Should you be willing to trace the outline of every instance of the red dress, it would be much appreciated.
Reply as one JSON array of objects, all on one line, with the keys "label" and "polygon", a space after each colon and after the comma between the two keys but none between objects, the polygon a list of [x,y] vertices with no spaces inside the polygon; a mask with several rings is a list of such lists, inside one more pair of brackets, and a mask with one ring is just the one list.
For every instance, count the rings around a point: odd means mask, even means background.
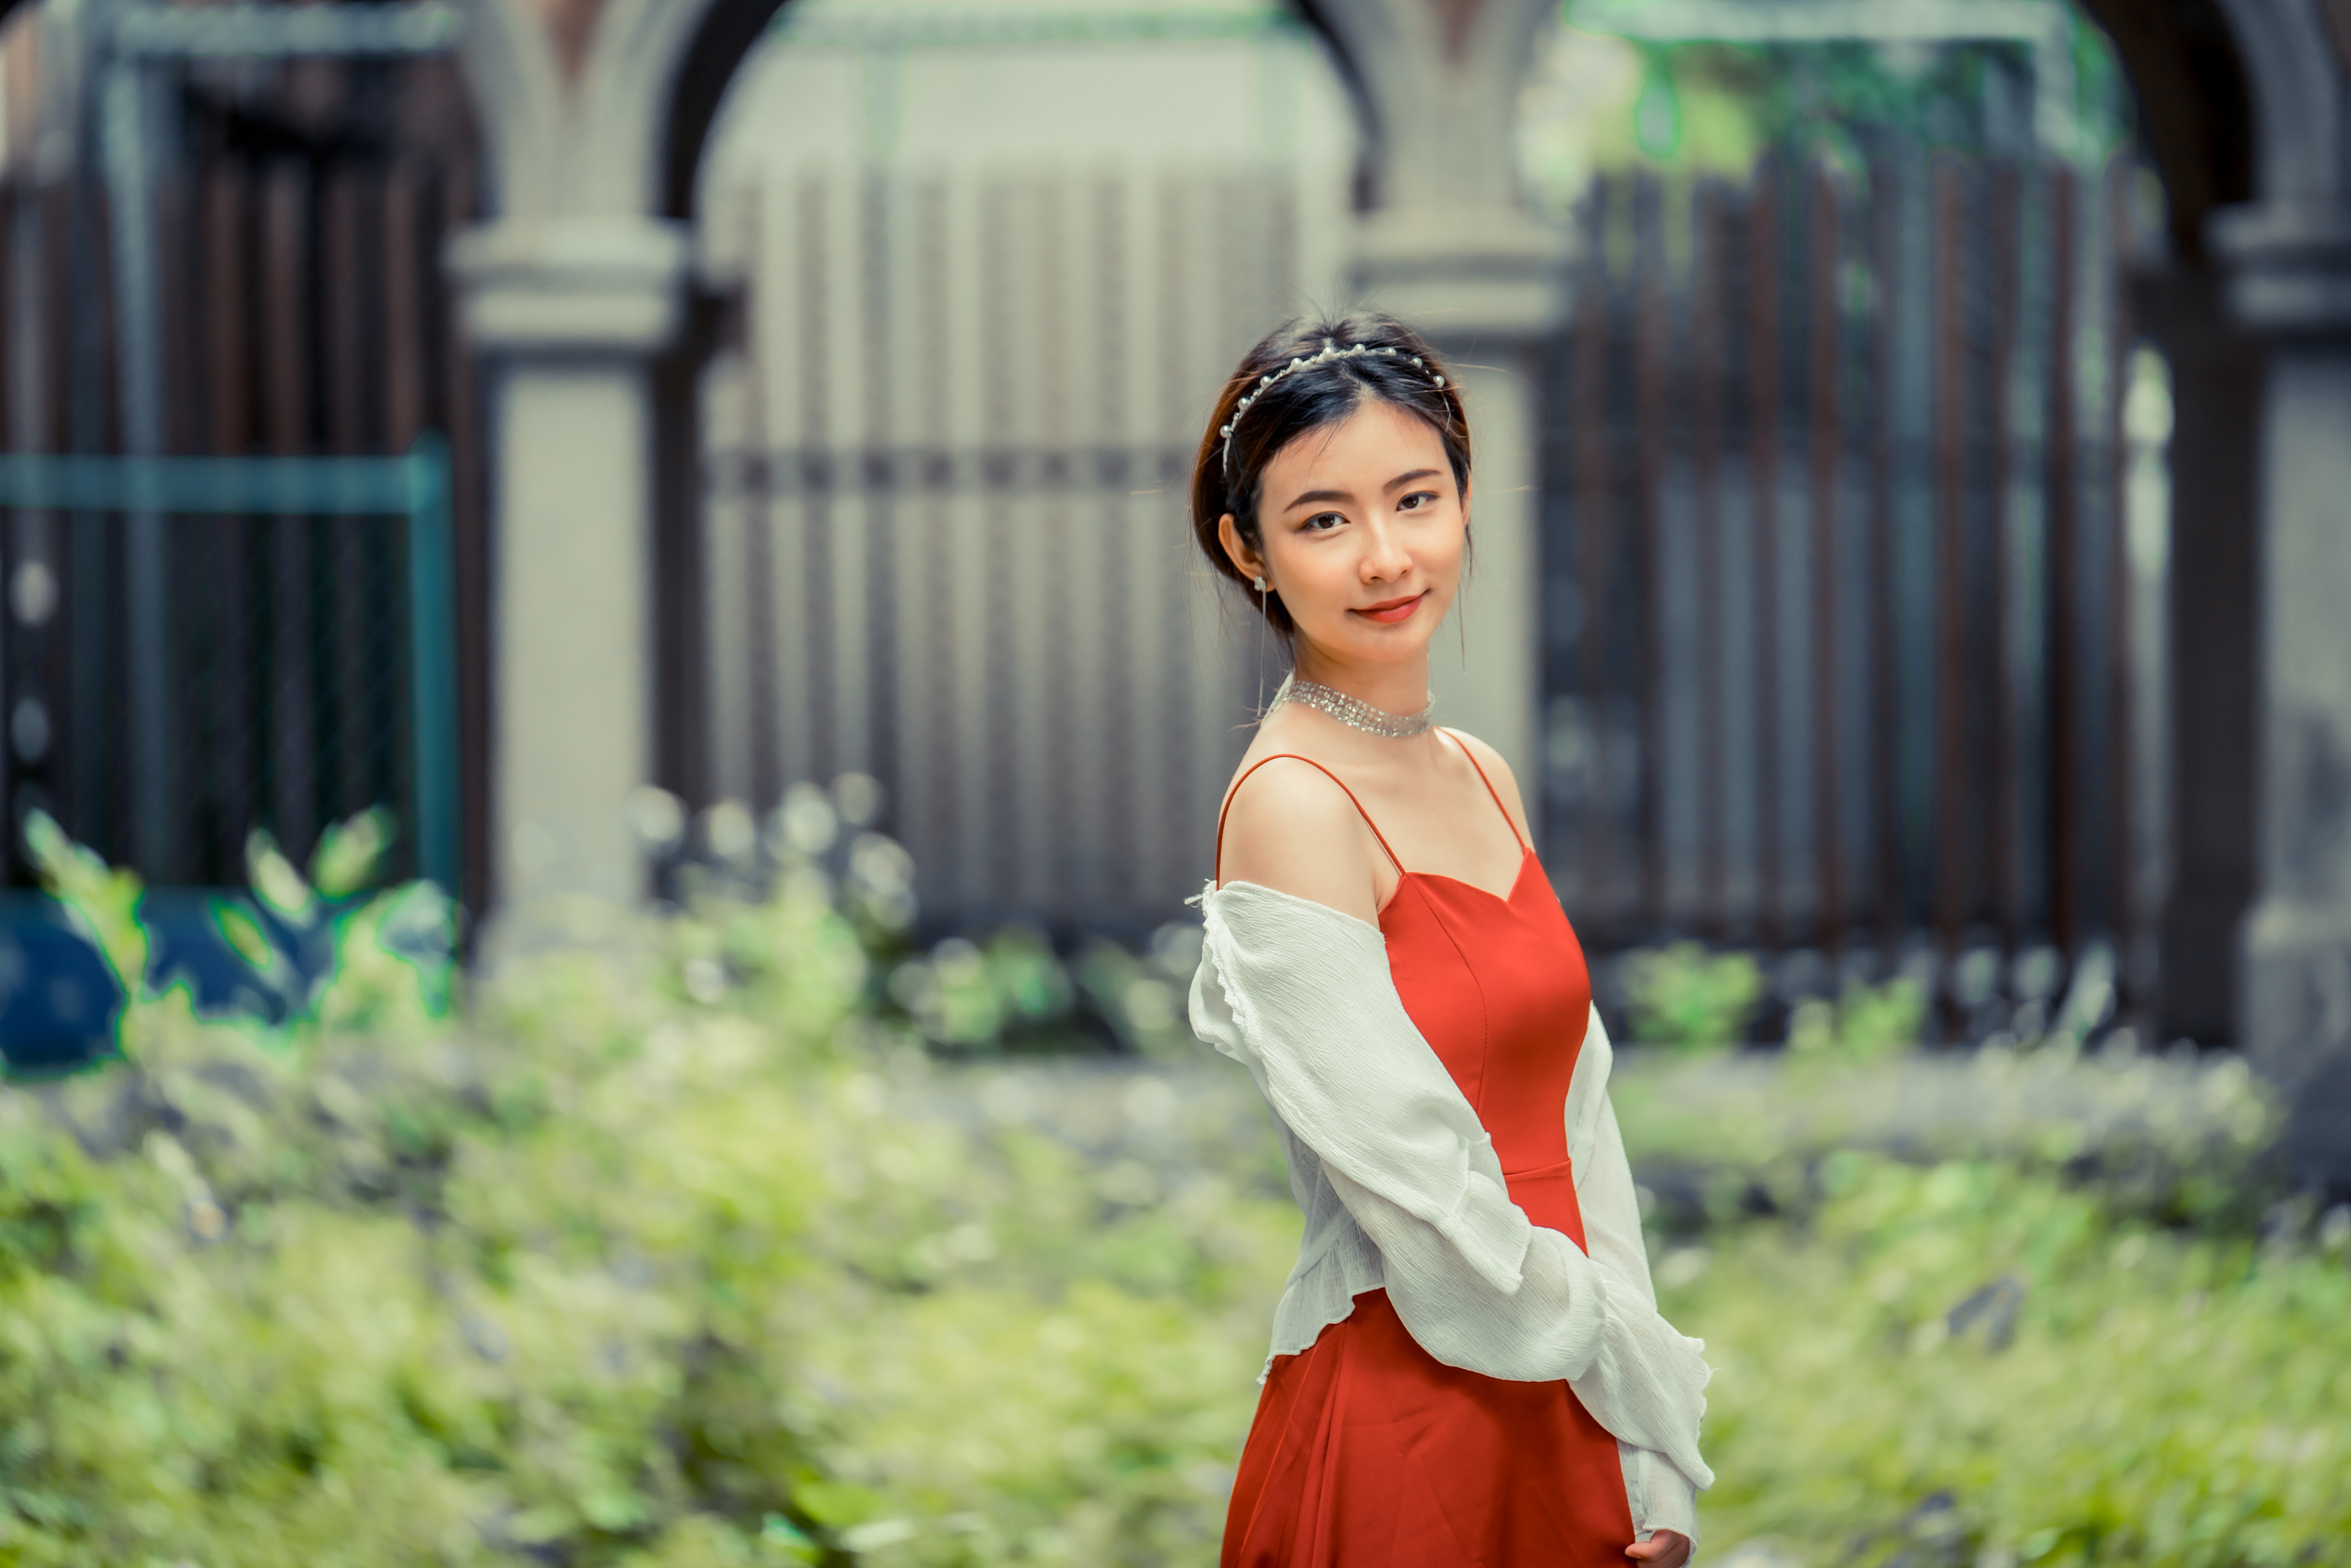
[{"label": "red dress", "polygon": [[[1564,1382],[1509,1382],[1437,1363],[1416,1343],[1382,1291],[1368,1291],[1305,1350],[1272,1363],[1240,1462],[1223,1540],[1222,1568],[1562,1568],[1585,1564],[1625,1568],[1635,1536],[1615,1439],[1586,1411]],[[1399,887],[1379,915],[1395,985],[1407,1012],[1479,1115],[1501,1162],[1511,1197],[1533,1221],[1586,1245],[1566,1144],[1563,1109],[1591,1007],[1588,974],[1580,946],[1531,848],[1523,845],[1519,875],[1507,899],[1441,874],[1399,871]]]}]

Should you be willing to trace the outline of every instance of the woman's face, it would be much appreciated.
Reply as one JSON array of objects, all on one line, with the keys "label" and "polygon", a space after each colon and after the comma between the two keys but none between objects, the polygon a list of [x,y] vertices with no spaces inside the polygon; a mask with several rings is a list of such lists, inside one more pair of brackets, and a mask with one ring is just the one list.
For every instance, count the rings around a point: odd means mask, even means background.
[{"label": "woman's face", "polygon": [[1421,654],[1458,591],[1467,542],[1467,497],[1458,491],[1440,436],[1427,423],[1394,404],[1372,399],[1341,422],[1298,437],[1278,452],[1263,469],[1258,511],[1263,554],[1249,550],[1228,514],[1221,522],[1225,548],[1246,575],[1264,575],[1293,619],[1301,640],[1336,664],[1395,662]]}]

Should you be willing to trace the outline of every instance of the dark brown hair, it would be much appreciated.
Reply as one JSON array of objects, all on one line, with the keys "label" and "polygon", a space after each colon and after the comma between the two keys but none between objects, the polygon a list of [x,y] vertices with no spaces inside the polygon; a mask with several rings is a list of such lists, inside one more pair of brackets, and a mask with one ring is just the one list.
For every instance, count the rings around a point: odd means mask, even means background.
[{"label": "dark brown hair", "polygon": [[[1261,554],[1263,546],[1258,510],[1264,468],[1292,440],[1346,419],[1366,402],[1384,402],[1418,416],[1439,434],[1460,493],[1466,496],[1472,461],[1468,421],[1453,377],[1435,350],[1412,328],[1384,313],[1360,312],[1316,320],[1294,319],[1275,329],[1246,354],[1221,392],[1199,448],[1193,476],[1192,505],[1195,537],[1215,569],[1243,590],[1255,611],[1259,601],[1249,580],[1226,553],[1219,537],[1219,519],[1229,511],[1243,539]],[[1265,601],[1266,618],[1285,639],[1296,629],[1286,607],[1274,593]],[[1310,361],[1271,381],[1294,361]],[[1236,410],[1245,397],[1252,399],[1237,418]],[[1346,353],[1360,345],[1369,352]]]}]

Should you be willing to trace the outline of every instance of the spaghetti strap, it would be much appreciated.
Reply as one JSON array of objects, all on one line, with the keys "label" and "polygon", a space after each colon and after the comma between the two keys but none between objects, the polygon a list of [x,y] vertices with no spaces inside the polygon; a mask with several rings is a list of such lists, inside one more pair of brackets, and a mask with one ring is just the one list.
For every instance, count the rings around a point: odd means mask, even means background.
[{"label": "spaghetti strap", "polygon": [[1272,754],[1261,758],[1244,772],[1228,791],[1219,813],[1216,843],[1215,881],[1221,887],[1221,842],[1232,800],[1249,776],[1270,761],[1286,758],[1302,761],[1322,772],[1345,793],[1401,875],[1405,873],[1401,862],[1352,790],[1327,768],[1302,754]]},{"label": "spaghetti strap", "polygon": [[1458,747],[1466,759],[1469,760],[1497,807],[1503,816],[1515,841],[1520,843],[1523,852],[1530,847],[1520,834],[1516,822],[1510,816],[1485,772],[1469,748],[1458,734],[1443,727],[1437,727]]}]

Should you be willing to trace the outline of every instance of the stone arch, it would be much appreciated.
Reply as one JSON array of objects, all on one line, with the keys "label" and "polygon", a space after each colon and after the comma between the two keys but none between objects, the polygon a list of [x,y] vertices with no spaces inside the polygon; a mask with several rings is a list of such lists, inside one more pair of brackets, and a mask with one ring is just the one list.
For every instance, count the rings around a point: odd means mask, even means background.
[{"label": "stone arch", "polygon": [[694,609],[700,583],[696,417],[702,369],[727,326],[726,285],[696,269],[690,227],[696,173],[724,93],[782,0],[455,0],[468,14],[463,59],[484,119],[494,218],[454,245],[448,256],[473,341],[499,366],[489,385],[500,451],[492,477],[495,549],[491,824],[497,911],[485,954],[597,939],[617,924],[591,912],[643,896],[644,873],[629,828],[632,791],[654,781],[694,802],[703,796]]},{"label": "stone arch", "polygon": [[2203,225],[2211,212],[2254,198],[2255,134],[2251,85],[2220,0],[2177,0],[2163,7],[2136,5],[2127,0],[2081,0],[2084,9],[2108,36],[2134,89],[2142,139],[2167,191],[2170,245],[2174,253],[2200,266],[2204,258]]},{"label": "stone arch", "polygon": [[[654,504],[652,549],[656,706],[653,750],[654,780],[692,804],[706,804],[715,792],[705,774],[711,754],[699,603],[703,585],[700,396],[710,359],[734,330],[737,306],[727,281],[705,279],[690,282],[677,339],[651,366]],[[745,63],[789,0],[697,0],[691,25],[679,28],[659,129],[652,212],[665,222],[692,225],[700,172],[723,101]],[[1309,5],[1301,13],[1327,46],[1369,139],[1368,98],[1334,28]]]},{"label": "stone arch", "polygon": [[2319,11],[2336,0],[2219,0],[2253,83],[2252,108],[2260,137],[2257,151],[2260,196],[2268,203],[2335,199],[2343,193],[2342,104],[2345,69],[2351,67],[2351,18],[2339,18],[2335,28],[2322,27]]},{"label": "stone arch", "polygon": [[674,220],[691,219],[695,180],[726,88],[787,0],[714,0],[705,7],[680,57],[671,94],[662,152],[660,214]]},{"label": "stone arch", "polygon": [[488,121],[502,216],[604,216],[661,219],[684,216],[676,183],[683,155],[684,203],[690,203],[692,168],[726,83],[782,0],[606,0],[573,51],[562,51],[550,21],[533,0],[470,0],[465,63]]}]

